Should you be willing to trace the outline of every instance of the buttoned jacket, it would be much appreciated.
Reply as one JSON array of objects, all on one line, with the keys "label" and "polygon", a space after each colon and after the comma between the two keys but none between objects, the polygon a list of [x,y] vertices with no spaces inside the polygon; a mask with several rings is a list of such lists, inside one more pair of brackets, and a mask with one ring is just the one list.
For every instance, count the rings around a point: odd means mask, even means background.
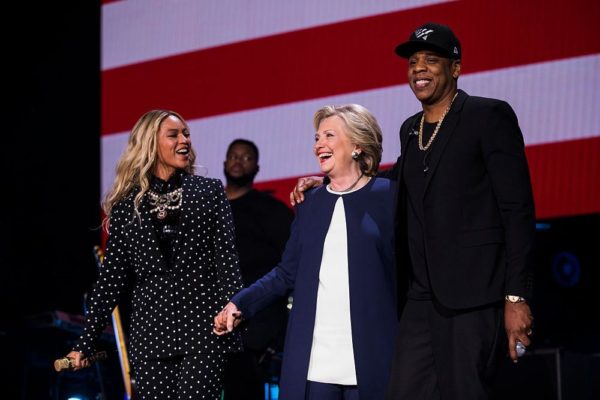
[{"label": "buttoned jacket", "polygon": [[234,241],[234,231],[230,208],[220,180],[184,174],[182,181],[183,194],[179,226],[175,243],[172,267],[163,258],[151,218],[150,207],[145,197],[140,205],[139,216],[134,213],[134,198],[139,190],[134,190],[128,197],[115,205],[112,212],[104,262],[88,301],[85,330],[75,349],[89,355],[94,352],[99,334],[108,322],[112,311],[126,293],[131,293],[131,328],[129,338],[129,353],[133,364],[151,358],[160,358],[197,353],[238,351],[241,347],[238,335],[219,337],[212,332],[214,318],[235,292],[242,287]]}]

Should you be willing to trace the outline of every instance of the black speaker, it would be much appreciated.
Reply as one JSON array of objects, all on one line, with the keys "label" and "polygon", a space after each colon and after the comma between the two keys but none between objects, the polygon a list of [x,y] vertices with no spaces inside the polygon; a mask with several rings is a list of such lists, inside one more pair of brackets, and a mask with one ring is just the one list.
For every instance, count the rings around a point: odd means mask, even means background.
[{"label": "black speaker", "polygon": [[507,357],[500,367],[494,385],[494,400],[569,400],[573,399],[582,400],[591,400],[600,398],[600,354],[590,354],[566,351],[559,348],[547,348],[543,349],[530,350],[515,364]]},{"label": "black speaker", "polygon": [[570,351],[588,353],[600,353],[600,320],[597,316],[597,298],[600,291],[600,252],[598,246],[598,231],[600,227],[600,214],[550,220],[538,224],[534,253],[534,294],[530,302],[534,317],[534,344],[539,347],[557,347]]}]

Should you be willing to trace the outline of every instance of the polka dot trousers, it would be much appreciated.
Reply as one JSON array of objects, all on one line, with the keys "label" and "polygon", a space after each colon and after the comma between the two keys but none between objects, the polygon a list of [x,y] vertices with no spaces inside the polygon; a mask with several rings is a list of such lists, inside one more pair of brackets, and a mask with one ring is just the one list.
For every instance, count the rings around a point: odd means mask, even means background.
[{"label": "polka dot trousers", "polygon": [[225,358],[223,354],[209,354],[203,353],[160,359],[146,360],[135,365],[133,370],[135,381],[137,399],[144,400],[216,400],[221,399],[222,379],[225,363]]}]

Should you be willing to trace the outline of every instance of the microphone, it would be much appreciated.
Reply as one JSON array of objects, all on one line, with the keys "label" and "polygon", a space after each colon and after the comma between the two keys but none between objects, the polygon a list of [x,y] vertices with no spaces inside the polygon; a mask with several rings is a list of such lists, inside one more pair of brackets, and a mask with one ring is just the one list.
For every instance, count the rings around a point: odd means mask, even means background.
[{"label": "microphone", "polygon": [[[64,370],[72,370],[74,367],[72,363],[73,359],[67,357],[63,357],[65,358],[58,359],[54,361],[54,368],[56,372],[60,372]],[[98,361],[107,359],[107,351],[99,351],[86,359],[91,363]]]},{"label": "microphone", "polygon": [[520,358],[521,357],[526,353],[526,346],[522,345],[524,344],[518,340],[517,339],[515,349],[518,357]]},{"label": "microphone", "polygon": [[411,136],[417,136],[419,135],[420,125],[420,118],[415,118],[415,120],[413,121],[411,129],[408,134],[410,139]]}]

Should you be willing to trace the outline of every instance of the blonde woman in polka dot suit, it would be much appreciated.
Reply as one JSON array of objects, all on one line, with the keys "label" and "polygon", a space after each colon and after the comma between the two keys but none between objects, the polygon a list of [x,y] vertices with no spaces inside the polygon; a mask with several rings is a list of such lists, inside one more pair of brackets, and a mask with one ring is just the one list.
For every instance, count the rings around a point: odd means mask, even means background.
[{"label": "blonde woman in polka dot suit", "polygon": [[68,357],[72,358],[76,369],[89,366],[86,357],[94,353],[99,334],[105,327],[113,310],[125,291],[132,294],[130,343],[129,348],[138,399],[220,399],[225,353],[240,350],[239,337],[219,337],[212,333],[213,317],[236,291],[242,287],[234,241],[232,217],[221,181],[193,175],[195,155],[191,145],[189,128],[181,116],[173,111],[152,110],[142,116],[131,131],[127,147],[118,164],[115,181],[103,204],[110,227],[103,267],[89,299],[84,333]]}]

